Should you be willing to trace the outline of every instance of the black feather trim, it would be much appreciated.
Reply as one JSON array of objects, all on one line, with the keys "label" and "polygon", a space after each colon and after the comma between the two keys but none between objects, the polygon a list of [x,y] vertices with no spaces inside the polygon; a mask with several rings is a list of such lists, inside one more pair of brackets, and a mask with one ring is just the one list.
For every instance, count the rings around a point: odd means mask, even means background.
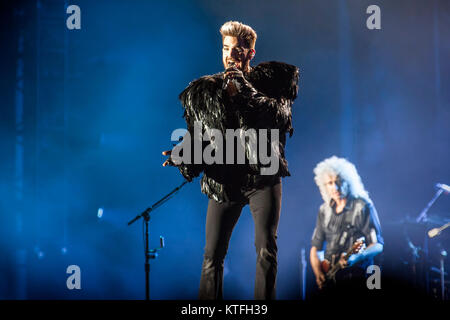
[{"label": "black feather trim", "polygon": [[245,76],[243,88],[236,98],[229,98],[227,93],[222,89],[224,72],[218,74],[205,76],[191,82],[188,86],[179,96],[184,109],[184,116],[189,132],[193,135],[194,121],[201,121],[203,129],[210,128],[219,129],[225,138],[226,129],[234,129],[241,128],[245,130],[249,128],[260,129],[280,129],[279,158],[279,172],[273,176],[263,176],[259,174],[260,165],[237,166],[233,165],[205,165],[183,164],[178,167],[183,176],[190,181],[204,170],[204,175],[201,181],[202,192],[219,202],[224,201],[225,195],[229,198],[239,190],[247,190],[272,183],[274,177],[290,175],[284,153],[286,139],[284,134],[288,133],[292,136],[292,115],[291,110],[292,104],[298,93],[299,70],[295,66],[279,62],[272,61],[262,63],[251,69]]}]

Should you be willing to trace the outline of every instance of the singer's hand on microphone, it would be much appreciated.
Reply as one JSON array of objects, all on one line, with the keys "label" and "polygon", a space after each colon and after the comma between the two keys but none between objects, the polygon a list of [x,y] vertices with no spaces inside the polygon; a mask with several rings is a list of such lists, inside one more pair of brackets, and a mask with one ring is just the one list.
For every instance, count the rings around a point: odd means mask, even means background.
[{"label": "singer's hand on microphone", "polygon": [[236,95],[239,91],[239,90],[233,80],[238,80],[244,79],[244,76],[241,70],[234,66],[233,66],[226,69],[224,77],[224,80],[226,84],[226,90],[228,94],[232,97]]},{"label": "singer's hand on microphone", "polygon": [[224,76],[226,82],[227,78],[229,80],[231,80],[244,77],[243,72],[235,66],[233,66],[228,68],[225,70],[225,74]]},{"label": "singer's hand on microphone", "polygon": [[168,151],[163,151],[162,154],[165,155],[169,156],[169,157],[163,164],[164,167],[168,165],[170,166],[174,166],[175,165],[171,159],[171,153],[172,151],[170,150],[166,150]]}]

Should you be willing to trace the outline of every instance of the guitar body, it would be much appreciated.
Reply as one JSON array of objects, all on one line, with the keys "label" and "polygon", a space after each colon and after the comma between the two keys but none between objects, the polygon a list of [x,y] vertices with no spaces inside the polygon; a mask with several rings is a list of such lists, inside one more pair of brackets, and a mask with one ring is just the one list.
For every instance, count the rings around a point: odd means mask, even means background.
[{"label": "guitar body", "polygon": [[331,265],[331,263],[327,260],[322,260],[320,266],[322,271],[325,275],[326,280],[324,284],[324,288],[329,286],[335,282],[335,277],[337,272],[343,268],[337,262],[335,265]]},{"label": "guitar body", "polygon": [[331,267],[331,263],[327,260],[322,260],[320,266],[322,271],[325,275],[330,271]]},{"label": "guitar body", "polygon": [[[333,265],[327,260],[322,260],[320,266],[320,267],[322,271],[325,275],[326,280],[324,284],[324,288],[330,286],[330,284],[335,282],[335,277],[337,272],[342,269],[341,265],[337,262]],[[353,254],[360,252],[363,247],[364,243],[363,239],[358,239],[352,246],[345,254],[346,255],[342,258],[346,261],[347,261],[349,257]]]}]

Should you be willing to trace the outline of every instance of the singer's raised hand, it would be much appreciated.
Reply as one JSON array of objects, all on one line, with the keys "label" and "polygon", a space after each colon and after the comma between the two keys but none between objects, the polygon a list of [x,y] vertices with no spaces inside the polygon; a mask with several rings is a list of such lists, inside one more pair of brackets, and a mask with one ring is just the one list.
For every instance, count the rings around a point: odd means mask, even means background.
[{"label": "singer's raised hand", "polygon": [[224,75],[224,80],[226,84],[225,88],[228,94],[228,95],[232,97],[236,95],[239,91],[234,82],[233,83],[233,79],[235,79],[243,77],[243,74],[241,70],[234,66],[230,66],[232,67],[227,68]]},{"label": "singer's raised hand", "polygon": [[164,165],[164,167],[168,165],[170,166],[174,166],[173,160],[172,162],[170,155],[171,157],[171,152],[173,151],[169,150],[166,150],[168,151],[163,151],[162,154],[163,155],[169,156],[169,158],[165,160],[165,161],[162,165],[163,167]]}]

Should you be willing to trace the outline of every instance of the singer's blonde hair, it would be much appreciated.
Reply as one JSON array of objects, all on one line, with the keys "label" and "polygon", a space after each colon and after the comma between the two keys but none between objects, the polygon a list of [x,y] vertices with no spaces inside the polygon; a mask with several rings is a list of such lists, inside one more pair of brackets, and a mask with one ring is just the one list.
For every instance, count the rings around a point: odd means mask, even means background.
[{"label": "singer's blonde hair", "polygon": [[249,26],[237,21],[228,21],[220,27],[220,32],[222,36],[222,41],[225,36],[237,37],[237,38],[242,40],[246,48],[254,49],[257,36],[256,32]]}]

